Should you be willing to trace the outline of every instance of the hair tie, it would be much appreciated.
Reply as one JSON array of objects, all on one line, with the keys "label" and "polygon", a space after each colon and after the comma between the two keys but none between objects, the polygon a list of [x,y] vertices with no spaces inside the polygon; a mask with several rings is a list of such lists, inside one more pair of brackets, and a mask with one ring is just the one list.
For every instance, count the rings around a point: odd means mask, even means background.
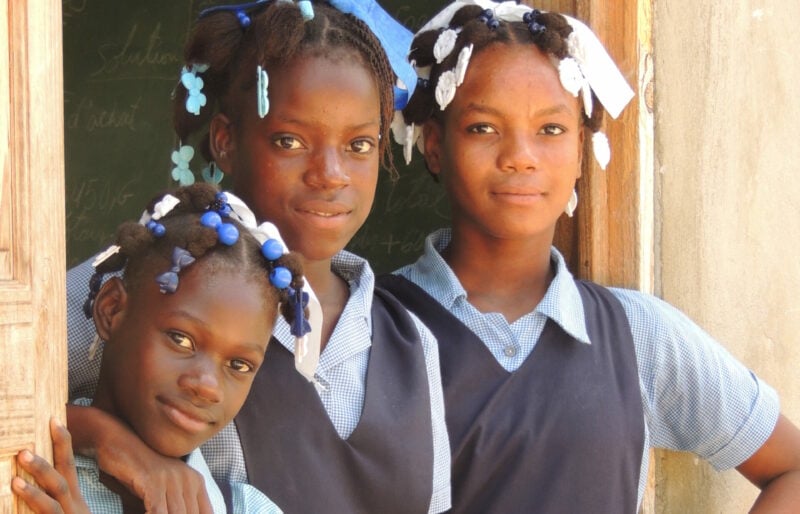
[{"label": "hair tie", "polygon": [[203,10],[198,14],[198,19],[201,19],[212,14],[219,12],[229,12],[235,15],[241,28],[244,29],[250,26],[251,20],[247,12],[260,5],[268,3],[271,0],[257,0],[255,1],[231,5],[222,5],[210,7]]}]

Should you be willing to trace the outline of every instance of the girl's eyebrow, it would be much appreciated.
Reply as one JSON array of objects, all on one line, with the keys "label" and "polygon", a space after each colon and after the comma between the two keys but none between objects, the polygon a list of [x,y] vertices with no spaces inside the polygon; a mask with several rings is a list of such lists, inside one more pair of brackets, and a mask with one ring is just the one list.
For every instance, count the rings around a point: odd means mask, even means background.
[{"label": "girl's eyebrow", "polygon": [[[277,116],[278,120],[282,123],[290,124],[302,127],[306,127],[313,124],[305,120],[294,117],[282,116]],[[363,123],[358,123],[344,128],[349,130],[362,130],[376,126],[380,126],[380,119],[375,120],[370,120]]]},{"label": "girl's eyebrow", "polygon": [[[536,116],[546,116],[558,114],[572,114],[572,111],[567,104],[561,103],[537,111],[533,114]],[[469,113],[474,112],[491,115],[500,116],[501,112],[493,107],[481,104],[473,103],[469,103],[463,111]]]},{"label": "girl's eyebrow", "polygon": [[[212,325],[182,309],[177,309],[169,313],[178,317],[183,318],[196,325],[198,325],[201,330],[208,332],[212,331]],[[240,351],[246,350],[258,353],[263,353],[263,349],[259,342],[253,341],[239,342],[237,345]]]}]

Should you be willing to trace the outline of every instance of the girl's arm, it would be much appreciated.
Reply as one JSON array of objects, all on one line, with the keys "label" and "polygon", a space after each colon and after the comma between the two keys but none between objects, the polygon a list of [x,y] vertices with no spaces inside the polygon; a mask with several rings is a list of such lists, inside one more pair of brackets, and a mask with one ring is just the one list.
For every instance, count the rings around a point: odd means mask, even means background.
[{"label": "girl's arm", "polygon": [[114,417],[97,408],[67,405],[68,426],[72,433],[73,447],[77,453],[94,457],[100,469],[112,476],[133,494],[142,500],[147,513],[162,514],[177,512],[191,514],[212,514],[212,509],[205,489],[203,477],[179,459],[166,457],[152,450],[126,425]]},{"label": "girl's arm", "polygon": [[736,468],[739,472],[762,490],[751,510],[752,513],[795,512],[800,504],[800,430],[781,414],[772,434],[754,455]]}]

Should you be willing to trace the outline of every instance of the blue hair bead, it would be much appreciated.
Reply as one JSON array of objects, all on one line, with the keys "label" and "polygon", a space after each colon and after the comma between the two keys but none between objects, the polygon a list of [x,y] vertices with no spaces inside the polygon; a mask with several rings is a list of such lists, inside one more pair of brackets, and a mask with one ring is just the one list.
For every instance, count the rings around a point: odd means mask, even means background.
[{"label": "blue hair bead", "polygon": [[278,260],[283,254],[283,246],[278,240],[274,239],[269,239],[263,243],[261,249],[263,256],[270,261]]},{"label": "blue hair bead", "polygon": [[279,289],[283,289],[287,288],[290,284],[292,279],[292,275],[289,269],[282,266],[278,266],[270,272],[270,281],[272,285]]},{"label": "blue hair bead", "polygon": [[207,211],[201,216],[200,221],[202,225],[207,227],[214,228],[218,227],[222,222],[220,215],[216,212],[212,211]]},{"label": "blue hair bead", "polygon": [[543,25],[535,21],[534,21],[530,23],[529,22],[528,27],[530,31],[533,35],[539,35],[545,31],[546,29]]},{"label": "blue hair bead", "polygon": [[154,236],[158,238],[164,236],[166,232],[165,227],[161,224],[151,220],[147,223],[147,227]]},{"label": "blue hair bead", "polygon": [[534,12],[530,11],[529,12],[525,12],[523,15],[522,20],[525,24],[529,24],[533,19],[533,13]]},{"label": "blue hair bead", "polygon": [[236,11],[236,15],[240,25],[243,28],[248,28],[251,23],[251,21],[248,15],[243,11]]},{"label": "blue hair bead", "polygon": [[499,27],[500,21],[495,18],[491,18],[487,23],[490,29],[496,29]]},{"label": "blue hair bead", "polygon": [[239,235],[239,231],[233,224],[227,223],[221,223],[217,228],[217,232],[219,241],[227,246],[231,246],[235,244],[238,239]]}]

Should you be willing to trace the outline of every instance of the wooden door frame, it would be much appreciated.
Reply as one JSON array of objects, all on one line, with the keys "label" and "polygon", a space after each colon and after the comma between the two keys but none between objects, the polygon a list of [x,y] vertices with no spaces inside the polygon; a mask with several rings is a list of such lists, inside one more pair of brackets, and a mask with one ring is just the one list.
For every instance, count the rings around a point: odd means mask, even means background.
[{"label": "wooden door frame", "polygon": [[60,0],[8,0],[0,17],[5,38],[0,44],[0,71],[6,75],[0,81],[0,134],[4,134],[8,151],[1,150],[0,192],[0,337],[5,373],[0,379],[0,508],[3,512],[26,512],[10,493],[10,477],[17,473],[14,455],[24,447],[46,457],[52,458],[48,420],[54,415],[63,422],[67,387],[64,188],[62,21]]}]

